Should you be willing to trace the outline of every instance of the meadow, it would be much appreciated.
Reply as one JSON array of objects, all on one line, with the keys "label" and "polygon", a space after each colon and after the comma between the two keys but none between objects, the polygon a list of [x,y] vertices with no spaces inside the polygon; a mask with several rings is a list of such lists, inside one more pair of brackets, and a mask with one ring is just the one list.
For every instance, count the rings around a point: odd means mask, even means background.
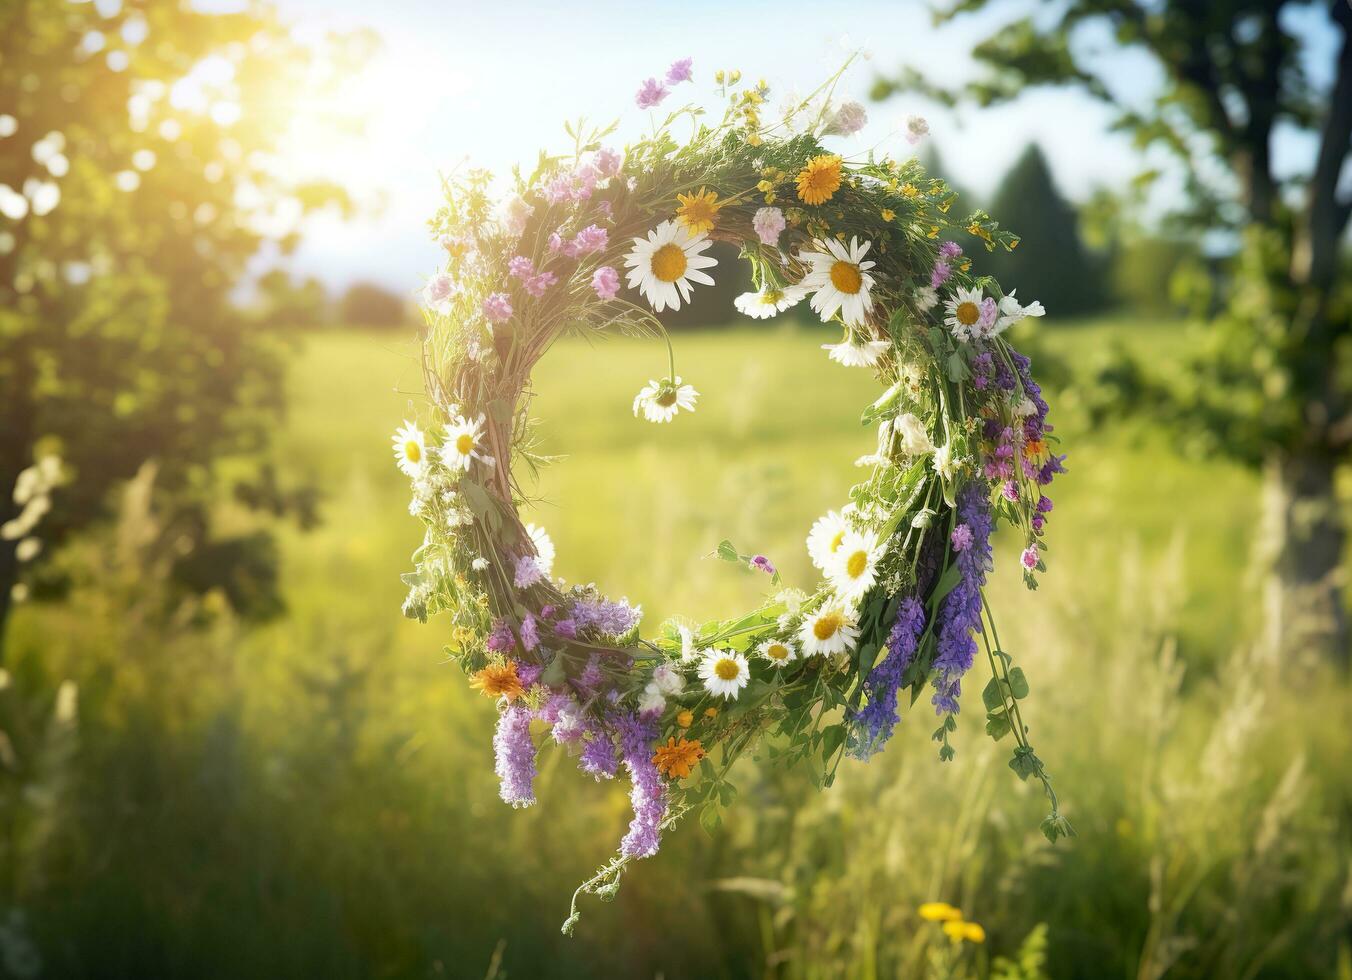
[{"label": "meadow", "polygon": [[[1039,796],[1005,769],[1006,754],[964,713],[955,762],[938,763],[923,700],[873,762],[845,764],[833,789],[818,795],[804,773],[747,765],[722,831],[711,838],[693,821],[674,832],[661,855],[634,868],[615,903],[588,905],[573,940],[557,934],[573,886],[607,858],[629,818],[623,788],[584,779],[561,752],[544,757],[537,807],[514,812],[498,801],[491,746],[493,711],[442,653],[443,626],[403,620],[399,576],[421,535],[389,452],[389,433],[420,404],[415,339],[353,330],[305,334],[293,354],[289,412],[278,440],[286,480],[313,479],[324,492],[320,527],[282,531],[286,616],[248,632],[220,616],[207,631],[153,627],[100,594],[137,587],[134,568],[80,591],[62,611],[28,607],[14,625],[14,687],[50,698],[67,677],[79,686],[79,719],[54,717],[45,734],[50,776],[26,802],[21,923],[0,929],[0,954],[19,956],[29,935],[53,975],[871,977],[936,975],[1021,977],[1304,976],[1346,973],[1352,784],[1342,759],[1352,690],[1321,668],[1276,663],[1253,641],[1257,620],[1252,561],[1258,480],[1238,467],[1183,457],[1163,435],[1132,419],[1090,429],[1075,379],[1111,336],[1161,346],[1179,342],[1179,326],[1121,320],[1055,328],[1039,344],[1069,366],[1072,382],[1051,400],[1071,471],[1058,482],[1045,587],[1029,595],[1013,573],[1012,543],[999,543],[994,585],[1003,632],[1032,681],[1031,737],[1053,774],[1079,838],[1051,846],[1038,834]],[[666,364],[658,342],[561,343],[536,374],[542,448],[563,458],[540,472],[533,514],[558,544],[557,573],[642,602],[646,622],[731,615],[757,602],[765,581],[707,557],[722,537],[774,558],[790,584],[811,581],[802,539],[814,516],[844,500],[857,456],[873,448],[857,414],[874,396],[866,375],[825,362],[820,327],[679,333],[678,371],[702,391],[699,411],[667,427],[643,424],[629,411],[634,392]],[[950,901],[987,929],[984,945],[955,947],[915,911],[923,901]]]}]

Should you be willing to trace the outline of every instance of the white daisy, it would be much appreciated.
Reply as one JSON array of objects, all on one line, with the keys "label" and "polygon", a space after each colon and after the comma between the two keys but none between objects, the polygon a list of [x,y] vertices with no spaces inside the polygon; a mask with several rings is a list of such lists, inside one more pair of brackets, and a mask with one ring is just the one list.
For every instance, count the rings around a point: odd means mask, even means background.
[{"label": "white daisy", "polygon": [[409,477],[417,477],[426,465],[426,447],[424,434],[415,423],[405,420],[403,425],[398,429],[393,437],[393,449],[398,468]]},{"label": "white daisy", "polygon": [[807,549],[812,562],[819,570],[827,568],[835,551],[839,548],[850,528],[844,517],[839,512],[832,510],[814,523],[807,538]]},{"label": "white daisy", "polygon": [[845,652],[853,647],[859,634],[855,621],[848,611],[839,605],[827,604],[805,619],[802,625],[799,636],[804,656],[821,655],[832,655]]},{"label": "white daisy", "polygon": [[659,380],[652,380],[638,392],[633,403],[633,412],[637,417],[641,409],[644,416],[649,422],[660,423],[669,422],[682,410],[693,412],[698,393],[690,384],[684,384],[679,376]]},{"label": "white daisy", "polygon": [[699,666],[699,673],[709,693],[736,700],[740,691],[749,683],[749,667],[745,655],[732,651],[709,650]]},{"label": "white daisy", "polygon": [[945,302],[945,324],[956,339],[965,340],[974,338],[981,316],[981,308],[984,298],[982,290],[958,288],[954,294]]},{"label": "white daisy", "polygon": [[634,238],[635,246],[624,259],[629,289],[638,288],[657,313],[669,308],[678,310],[682,302],[688,302],[692,283],[713,285],[714,279],[700,270],[717,265],[715,258],[701,254],[713,244],[705,232],[692,236],[682,224],[668,219],[649,232],[647,238]]},{"label": "white daisy", "polygon": [[792,640],[780,639],[768,639],[757,646],[757,651],[768,661],[777,666],[781,666],[786,663],[793,660],[797,655],[796,646]]},{"label": "white daisy", "polygon": [[734,300],[734,305],[739,312],[756,319],[767,319],[796,305],[806,294],[798,287],[782,287],[767,285],[757,292],[750,292],[739,295]]},{"label": "white daisy", "polygon": [[876,340],[857,343],[851,338],[834,345],[822,345],[822,349],[828,351],[830,359],[846,367],[870,367],[875,366],[879,358],[890,346],[890,341]]},{"label": "white daisy", "polygon": [[480,451],[483,435],[482,429],[484,421],[483,414],[473,421],[467,420],[463,415],[458,415],[446,425],[446,437],[440,449],[442,463],[453,472],[467,471],[473,461],[478,460],[491,468],[494,464],[493,457]]},{"label": "white daisy", "polygon": [[827,576],[838,597],[845,603],[856,604],[875,583],[878,564],[882,556],[883,546],[876,534],[851,531],[846,534],[840,546],[835,552],[827,569]]},{"label": "white daisy", "polygon": [[798,259],[809,266],[809,271],[799,285],[813,294],[810,304],[825,323],[839,312],[847,326],[861,326],[872,307],[871,290],[875,281],[868,271],[875,263],[863,260],[872,244],[852,238],[849,247],[834,239],[816,240],[819,250],[801,253]]},{"label": "white daisy", "polygon": [[551,577],[556,555],[555,546],[547,532],[542,528],[532,523],[527,523],[524,528],[536,552],[536,562],[546,578]]},{"label": "white daisy", "polygon": [[688,627],[682,625],[677,627],[681,642],[681,652],[680,657],[681,661],[688,663],[703,654],[695,648],[693,633]]}]

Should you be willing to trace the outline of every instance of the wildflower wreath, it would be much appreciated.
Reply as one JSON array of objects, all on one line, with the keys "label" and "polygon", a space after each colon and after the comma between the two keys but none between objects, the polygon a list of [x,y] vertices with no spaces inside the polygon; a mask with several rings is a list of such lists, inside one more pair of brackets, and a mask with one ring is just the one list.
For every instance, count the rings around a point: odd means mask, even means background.
[{"label": "wildflower wreath", "polygon": [[[430,224],[447,251],[446,267],[425,286],[427,425],[405,422],[393,439],[397,463],[412,480],[411,512],[426,526],[403,611],[420,620],[441,612],[452,618],[450,653],[500,709],[494,743],[502,799],[515,807],[532,805],[538,738],[564,747],[598,780],[628,775],[634,817],[615,857],[577,891],[609,897],[630,861],[656,853],[662,831],[693,808],[710,828],[733,795],[729,769],[747,751],[810,768],[818,785],[829,786],[844,755],[868,760],[892,735],[904,690],[911,705],[929,688],[941,758],[950,760],[963,679],[981,652],[992,675],[981,694],[987,733],[1014,741],[1011,766],[1019,777],[1040,779],[1051,807],[1042,829],[1051,840],[1070,832],[1020,714],[1029,683],[1000,643],[984,592],[994,528],[1003,521],[1022,540],[1021,564],[1029,587],[1044,568],[1043,532],[1052,505],[1045,488],[1063,467],[1030,364],[1002,336],[1011,323],[1043,313],[981,276],[952,234],[1011,250],[1019,240],[979,210],[960,223],[948,217],[956,195],[913,160],[847,159],[824,148],[823,139],[862,127],[863,107],[831,102],[834,79],[772,123],[765,120],[767,87],[720,72],[716,80],[728,104],[720,122],[705,123],[697,107],[675,111],[623,154],[604,145],[611,131],[570,124],[571,154],[542,157],[503,202],[490,198],[490,175],[475,171],[447,181],[447,201]],[[544,530],[521,521],[519,470],[547,462],[533,449],[529,381],[532,369],[558,337],[599,331],[662,332],[654,313],[679,308],[718,273],[709,249],[714,240],[735,244],[751,267],[756,289],[735,301],[746,316],[768,318],[802,301],[843,335],[824,349],[843,367],[872,370],[884,389],[861,416],[879,437],[847,504],[816,521],[805,544],[823,578],[810,593],[782,588],[746,615],[693,628],[671,623],[641,638],[639,607],[553,578],[554,547]],[[669,373],[639,390],[633,413],[660,424],[696,408],[697,391],[675,373],[674,356]],[[683,60],[638,90],[639,107],[652,108],[692,74]],[[780,578],[771,561],[723,542],[718,556],[762,570],[776,590]],[[673,131],[686,120],[694,135],[680,143]],[[924,136],[926,125],[913,117],[908,138]],[[576,894],[565,932],[578,920]]]}]

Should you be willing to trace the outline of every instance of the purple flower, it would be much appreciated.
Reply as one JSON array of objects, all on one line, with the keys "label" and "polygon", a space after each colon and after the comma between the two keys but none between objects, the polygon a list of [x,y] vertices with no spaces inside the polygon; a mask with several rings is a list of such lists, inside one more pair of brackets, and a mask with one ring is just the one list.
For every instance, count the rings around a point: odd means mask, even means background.
[{"label": "purple flower", "polygon": [[599,176],[605,178],[617,175],[621,167],[621,156],[619,152],[612,149],[603,147],[596,152],[593,161],[593,165]]},{"label": "purple flower", "polygon": [[936,262],[932,271],[930,283],[931,287],[936,289],[941,287],[948,281],[952,274],[951,266],[948,263],[941,260]]},{"label": "purple flower", "polygon": [[1016,502],[1019,500],[1019,488],[1017,483],[1011,479],[1002,484],[1000,493],[1007,501]]},{"label": "purple flower", "polygon": [[963,249],[958,243],[950,240],[943,242],[939,249],[939,256],[947,261],[958,257],[963,254]]},{"label": "purple flower", "polygon": [[521,279],[525,279],[534,274],[534,265],[531,259],[525,256],[518,255],[509,260],[508,269],[509,275]]},{"label": "purple flower", "polygon": [[1036,568],[1040,560],[1039,553],[1037,546],[1033,544],[1024,549],[1020,557],[1021,563],[1025,569],[1032,570]]},{"label": "purple flower", "polygon": [[487,649],[493,652],[504,653],[513,649],[516,644],[515,638],[509,625],[505,620],[499,619],[494,624],[485,642]]},{"label": "purple flower", "polygon": [[513,309],[509,298],[506,293],[496,292],[485,298],[482,305],[482,309],[485,316],[491,323],[504,323],[513,316]]},{"label": "purple flower", "polygon": [[868,702],[851,720],[850,755],[865,761],[879,751],[890,737],[899,718],[897,710],[898,691],[904,674],[914,657],[925,622],[924,606],[916,598],[907,596],[898,606],[896,617],[887,640],[885,657],[872,668],[865,682]]},{"label": "purple flower", "polygon": [[455,281],[448,275],[443,273],[435,276],[427,282],[423,291],[424,302],[427,306],[435,308],[440,306],[450,299],[455,291]]},{"label": "purple flower", "polygon": [[622,601],[613,601],[602,598],[580,600],[573,607],[573,617],[579,629],[589,628],[598,633],[610,636],[621,636],[629,632],[638,624],[641,617],[641,609],[635,608]]},{"label": "purple flower", "polygon": [[970,527],[966,523],[961,523],[956,525],[951,533],[950,538],[953,551],[958,552],[965,551],[971,544],[973,540],[973,535]]},{"label": "purple flower", "polygon": [[998,305],[994,297],[985,297],[980,304],[980,312],[975,331],[982,335],[988,335],[996,323],[998,316]]},{"label": "purple flower", "polygon": [[667,71],[665,81],[672,86],[683,82],[692,81],[693,75],[692,70],[693,60],[690,56],[676,61],[671,64]]},{"label": "purple flower", "polygon": [[557,253],[565,249],[565,245],[560,234],[556,231],[551,233],[548,237],[547,242],[547,247],[551,253]]},{"label": "purple flower", "polygon": [[521,589],[532,587],[545,579],[544,571],[535,555],[526,555],[516,558],[514,577],[514,584],[516,588]]},{"label": "purple flower", "polygon": [[1053,502],[1051,498],[1045,495],[1040,495],[1036,505],[1036,512],[1039,514],[1045,514],[1053,511]]},{"label": "purple flower", "polygon": [[557,278],[553,272],[543,272],[527,278],[523,284],[527,294],[537,298],[543,295],[546,290],[557,282]]},{"label": "purple flower", "polygon": [[571,244],[569,254],[575,257],[604,250],[608,244],[608,232],[605,228],[592,224],[578,232]]},{"label": "purple flower", "polygon": [[588,721],[584,727],[584,736],[586,740],[579,758],[579,766],[582,770],[598,780],[614,778],[618,770],[618,760],[613,739],[611,733],[598,723]]},{"label": "purple flower", "polygon": [[[533,613],[527,612],[523,618],[519,631],[522,647],[528,652],[534,651],[539,646],[539,637],[536,619]],[[523,685],[529,686],[535,682],[541,672],[539,668],[535,668],[535,678],[528,682],[524,678],[522,669],[518,669],[518,676],[522,678]]]},{"label": "purple flower", "polygon": [[636,106],[640,109],[650,109],[660,104],[669,95],[669,90],[654,78],[648,78],[641,85],[635,97]]},{"label": "purple flower", "polygon": [[599,655],[594,653],[589,659],[577,681],[578,687],[589,693],[595,693],[604,679],[604,675],[599,662]]},{"label": "purple flower", "polygon": [[957,504],[958,517],[971,531],[972,541],[955,558],[960,574],[959,582],[942,601],[938,613],[936,655],[932,666],[935,670],[933,703],[938,714],[956,713],[962,675],[971,667],[978,646],[972,634],[982,630],[982,588],[991,565],[990,537],[992,525],[988,484],[974,480],[965,485],[959,493]]},{"label": "purple flower", "polygon": [[754,570],[759,570],[773,576],[776,572],[776,568],[772,562],[766,556],[758,554],[752,557],[749,562],[750,567]]},{"label": "purple flower", "polygon": [[652,760],[654,743],[658,733],[656,724],[633,714],[620,714],[615,721],[615,728],[619,738],[620,752],[631,779],[631,805],[635,814],[619,849],[624,856],[642,858],[655,854],[659,848],[661,824],[667,809],[665,789],[661,776]]},{"label": "purple flower", "polygon": [[592,279],[592,286],[598,297],[603,300],[611,300],[617,295],[620,285],[620,280],[617,272],[612,266],[603,266],[595,270]]},{"label": "purple flower", "polygon": [[533,781],[536,774],[535,747],[530,735],[531,710],[523,705],[510,705],[500,714],[494,738],[495,769],[500,781],[500,794],[503,801],[515,807],[526,807],[534,804]]}]

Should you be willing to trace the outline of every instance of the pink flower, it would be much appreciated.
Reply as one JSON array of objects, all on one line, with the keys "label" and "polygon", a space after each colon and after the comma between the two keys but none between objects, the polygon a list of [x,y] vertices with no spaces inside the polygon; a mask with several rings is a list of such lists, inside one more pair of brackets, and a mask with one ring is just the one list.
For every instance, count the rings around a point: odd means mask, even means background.
[{"label": "pink flower", "polygon": [[532,261],[527,257],[518,255],[509,260],[508,269],[509,274],[517,278],[526,279],[534,274],[534,266]]},{"label": "pink flower", "polygon": [[575,257],[604,250],[608,244],[608,233],[606,229],[594,224],[592,224],[578,232],[571,244],[572,251],[569,253]]},{"label": "pink flower", "polygon": [[490,295],[483,300],[482,309],[485,316],[491,323],[504,323],[513,315],[513,310],[509,296],[501,291]]},{"label": "pink flower", "polygon": [[867,113],[863,105],[857,102],[851,101],[840,106],[833,115],[826,130],[827,134],[847,136],[857,133],[866,125],[868,120]]},{"label": "pink flower", "polygon": [[1020,560],[1024,568],[1031,570],[1036,568],[1039,563],[1039,553],[1036,545],[1030,545],[1021,553]]},{"label": "pink flower", "polygon": [[597,151],[593,160],[593,164],[599,176],[607,178],[618,174],[621,166],[621,156],[618,151],[608,148],[602,148]]},{"label": "pink flower", "polygon": [[524,287],[527,293],[537,298],[543,295],[546,290],[557,282],[557,278],[552,272],[543,272],[528,278],[524,281]]},{"label": "pink flower", "polygon": [[693,76],[692,70],[693,58],[687,57],[673,62],[666,73],[666,83],[673,85],[692,80]]},{"label": "pink flower", "polygon": [[786,221],[783,213],[778,207],[763,207],[758,209],[753,218],[753,228],[763,244],[774,245],[778,243],[778,238],[786,226]]},{"label": "pink flower", "polygon": [[593,273],[592,286],[598,297],[603,300],[611,300],[617,295],[620,284],[619,274],[612,266],[602,266]]},{"label": "pink flower", "polygon": [[450,276],[443,273],[435,276],[427,282],[423,292],[425,305],[435,308],[445,303],[453,294],[456,286]]},{"label": "pink flower", "polygon": [[649,78],[642,83],[635,97],[636,106],[641,109],[650,109],[660,104],[669,94],[669,90],[654,78]]},{"label": "pink flower", "polygon": [[1006,481],[1001,488],[1001,495],[1007,500],[1013,502],[1017,502],[1019,498],[1019,489],[1017,483],[1012,479]]},{"label": "pink flower", "polygon": [[944,259],[949,260],[960,256],[964,253],[960,244],[950,240],[946,240],[941,245],[939,249],[939,255]]},{"label": "pink flower", "polygon": [[976,332],[983,335],[988,334],[995,325],[998,315],[998,303],[991,297],[985,297],[981,304],[979,317],[976,327]]},{"label": "pink flower", "polygon": [[952,274],[951,266],[946,262],[941,260],[936,262],[933,268],[931,278],[931,287],[937,289],[946,283]]},{"label": "pink flower", "polygon": [[952,547],[955,552],[963,552],[970,546],[973,540],[973,533],[970,527],[966,523],[962,523],[955,526],[950,536]]},{"label": "pink flower", "polygon": [[545,185],[544,195],[549,204],[558,204],[571,200],[572,194],[572,180],[570,175],[564,174],[558,174]]},{"label": "pink flower", "polygon": [[906,138],[909,144],[914,146],[920,142],[930,132],[928,123],[924,118],[917,115],[910,115],[907,120],[907,133]]}]

